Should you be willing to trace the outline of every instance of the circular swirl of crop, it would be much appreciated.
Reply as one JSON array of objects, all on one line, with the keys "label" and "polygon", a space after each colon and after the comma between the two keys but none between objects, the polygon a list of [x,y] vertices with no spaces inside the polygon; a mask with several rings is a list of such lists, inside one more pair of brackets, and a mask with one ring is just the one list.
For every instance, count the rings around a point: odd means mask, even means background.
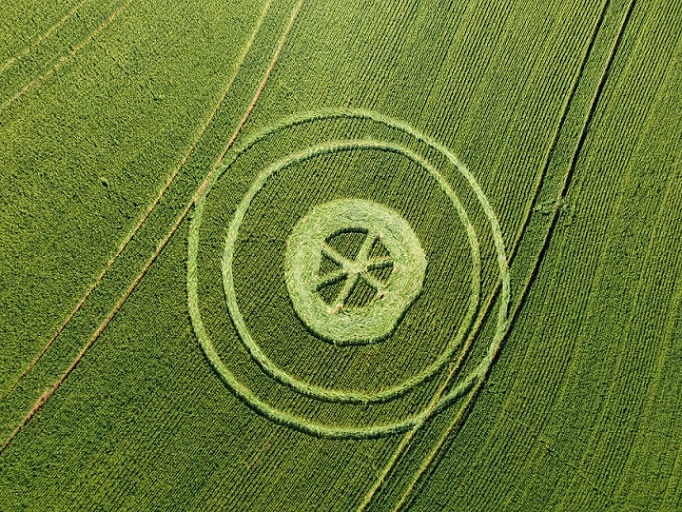
[{"label": "circular swirl of crop", "polygon": [[[357,110],[339,110],[313,113],[284,120],[252,137],[232,154],[232,159],[217,171],[211,183],[197,202],[189,232],[188,285],[189,308],[194,329],[203,350],[216,371],[235,394],[254,409],[274,421],[318,436],[348,438],[371,437],[404,431],[418,426],[433,414],[462,397],[475,381],[482,377],[492,362],[492,356],[501,342],[507,319],[507,308],[510,298],[508,265],[499,222],[481,187],[469,171],[448,149],[403,123],[373,112]],[[303,180],[299,166],[315,164],[315,169],[324,169],[331,165],[325,158],[342,158],[349,160],[359,154],[367,159],[386,154],[399,158],[428,176],[453,210],[466,237],[470,264],[465,312],[440,351],[428,364],[404,378],[370,390],[345,386],[316,383],[280,366],[261,346],[257,337],[251,333],[255,322],[264,326],[285,307],[279,306],[267,317],[255,306],[246,311],[240,303],[240,293],[235,281],[235,263],[240,244],[255,243],[256,235],[243,227],[248,214],[254,218],[254,223],[268,215],[249,212],[260,194],[274,187],[271,181],[285,175]],[[223,312],[202,310],[200,297],[211,283],[200,285],[200,268],[204,259],[215,268],[214,256],[201,256],[200,251],[203,245],[211,246],[211,254],[217,252],[215,236],[207,241],[202,238],[202,225],[214,190],[222,180],[230,179],[230,170],[247,154],[266,139],[275,139],[283,132],[294,127],[330,122],[336,120],[352,120],[367,121],[391,130],[390,139],[395,139],[397,134],[408,141],[381,140],[377,137],[332,138],[319,143],[311,141],[296,150],[284,154],[271,163],[256,162],[245,167],[262,166],[238,200],[231,197],[212,209],[225,225],[220,266],[227,314],[231,323],[220,328],[209,326]],[[502,284],[494,333],[480,362],[454,383],[446,385],[448,390],[434,399],[429,384],[442,374],[469,333],[481,301],[481,249],[478,234],[464,204],[441,171],[426,155],[409,146],[419,144],[443,157],[443,161],[454,169],[468,186],[487,222],[500,280]],[[420,399],[418,412],[407,414],[390,414],[368,424],[346,420],[334,422],[291,411],[251,388],[246,377],[237,376],[238,364],[232,364],[216,345],[230,339],[241,345],[267,377],[306,399],[331,404],[354,404],[362,409],[370,404],[381,405],[398,399],[420,388],[428,388]],[[377,206],[378,201],[349,197],[334,198],[334,189],[323,179],[319,188],[333,200],[329,204],[366,208],[369,222],[374,214],[389,224],[400,224],[397,211]],[[388,267],[391,263],[388,258],[370,260],[365,253],[361,258],[365,267],[335,256],[342,268],[337,273],[340,277],[352,275],[355,283],[370,265]],[[315,330],[325,330],[324,325],[314,329],[291,301],[295,300],[296,279],[301,279],[302,273],[293,280],[290,266],[281,273],[282,287],[287,275],[289,307],[298,314],[294,316],[305,325],[311,339],[322,338]],[[389,335],[402,319],[396,317],[386,326],[368,328],[366,340],[372,342]],[[328,341],[339,342],[334,348],[352,350],[362,339],[333,334]],[[406,308],[419,294],[422,285],[420,280],[415,292],[400,304],[401,314],[412,315],[414,310]],[[262,292],[256,276],[248,276],[254,284],[254,294]],[[348,353],[334,352],[341,368]],[[290,261],[289,255],[273,253],[270,258]],[[288,321],[292,314],[283,314],[275,322]],[[305,225],[307,217],[299,215],[294,221]],[[280,228],[292,233],[292,226],[283,224]],[[269,235],[276,244],[283,235]],[[423,279],[427,256],[420,265]],[[336,292],[345,299],[351,291]],[[427,269],[425,287],[429,287],[429,271]],[[236,336],[224,335],[232,327]],[[337,278],[320,281],[326,286]],[[407,244],[414,244],[413,238],[406,236]],[[277,339],[278,343],[286,345],[287,339]],[[407,330],[410,326],[402,323],[400,329]],[[263,208],[277,207],[265,202]],[[324,318],[326,312],[320,311],[317,316]],[[374,285],[377,293],[381,287],[379,283]],[[264,298],[259,304],[269,304]],[[221,232],[216,226],[212,232]]]},{"label": "circular swirl of crop", "polygon": [[[319,338],[334,344],[362,344],[382,341],[393,332],[411,304],[421,294],[427,261],[419,240],[409,225],[398,213],[378,203],[356,199],[338,199],[315,207],[296,224],[288,239],[285,257],[285,278],[293,307],[301,321]],[[363,242],[357,250],[344,254],[333,247],[334,240],[346,233],[359,233]],[[354,291],[364,284],[367,290],[360,299],[351,302]],[[323,296],[327,289],[338,283],[343,284],[327,300]],[[325,272],[320,271],[326,261],[330,262],[332,269]],[[388,275],[377,275],[381,269],[388,269]]]},{"label": "circular swirl of crop", "polygon": [[[397,212],[377,203],[360,199],[339,199],[316,206],[296,224],[288,239],[285,260],[285,276],[291,301],[300,320],[319,338],[334,344],[352,344],[375,343],[383,340],[393,332],[409,307],[421,293],[427,262],[419,240],[410,226]],[[333,247],[333,242],[345,233],[359,233],[363,242],[357,250],[344,255]],[[343,284],[329,298],[324,298],[325,290],[338,283]],[[362,297],[352,301],[355,290],[364,285],[366,290]],[[321,271],[325,261],[331,263],[332,270]],[[382,268],[388,270],[388,275],[377,275]]]}]

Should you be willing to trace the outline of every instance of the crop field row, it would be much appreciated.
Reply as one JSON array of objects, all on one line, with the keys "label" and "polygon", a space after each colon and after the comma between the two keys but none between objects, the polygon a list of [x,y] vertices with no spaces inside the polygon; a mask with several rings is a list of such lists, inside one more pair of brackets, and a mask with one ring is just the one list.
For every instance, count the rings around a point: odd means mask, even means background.
[{"label": "crop field row", "polygon": [[[66,361],[71,361],[82,345],[81,336],[106,317],[107,310],[114,305],[132,277],[138,273],[145,259],[156,247],[154,238],[167,231],[167,224],[178,212],[178,206],[192,200],[189,191],[196,186],[192,169],[201,168],[213,159],[219,159],[224,151],[224,145],[230,143],[228,138],[205,144],[212,136],[207,130],[221,130],[233,123],[237,125],[240,119],[223,111],[227,97],[240,66],[238,61],[230,77],[226,77],[223,89],[205,114],[204,124],[195,128],[194,140],[186,145],[186,153],[179,155],[171,155],[172,159],[169,163],[173,171],[166,179],[157,181],[159,187],[154,195],[150,194],[151,203],[145,207],[143,201],[126,196],[110,196],[107,192],[108,187],[99,180],[115,181],[111,175],[96,178],[96,191],[112,202],[115,209],[120,209],[121,205],[115,205],[116,200],[124,200],[124,205],[133,200],[139,213],[135,215],[126,215],[120,222],[126,221],[128,230],[120,229],[125,238],[115,246],[115,251],[106,261],[101,272],[94,275],[90,285],[70,313],[49,339],[42,340],[43,344],[37,356],[62,358],[46,365],[54,375]],[[125,172],[139,172],[136,166],[144,162],[134,160],[122,162],[124,174],[115,178],[122,183],[126,183]],[[8,392],[17,385],[23,374],[5,376],[10,380]],[[128,277],[112,281],[110,272],[127,272]],[[243,57],[254,41],[247,39],[241,51]],[[36,377],[38,386],[44,386],[46,375]],[[31,353],[25,345],[20,344],[16,348],[24,353]],[[21,359],[16,356],[10,360],[12,364],[22,363]],[[80,226],[76,234],[87,230],[87,225]],[[45,259],[36,254],[36,263],[40,264]],[[30,338],[31,332],[25,332],[27,340],[17,339],[26,343]],[[32,369],[36,361],[35,357],[27,368]],[[54,357],[48,350],[55,344]],[[11,346],[3,355],[11,356]],[[109,289],[98,285],[112,283]],[[92,212],[98,217],[102,214],[101,210]],[[267,61],[255,65],[267,66]],[[137,158],[147,158],[146,154]],[[20,302],[16,307],[24,307]],[[40,295],[39,287],[35,292]],[[93,293],[93,300],[88,300]],[[97,237],[97,232],[91,235]],[[89,306],[95,310],[88,310]]]},{"label": "crop field row", "polygon": [[676,510],[681,506],[679,341],[682,337],[682,260],[679,249],[682,202],[682,4],[678,1],[459,2],[274,0],[165,4],[156,0],[86,0],[40,4],[16,2],[0,22],[11,28],[0,37],[0,235],[0,328],[6,338],[0,351],[0,510],[114,510]]}]

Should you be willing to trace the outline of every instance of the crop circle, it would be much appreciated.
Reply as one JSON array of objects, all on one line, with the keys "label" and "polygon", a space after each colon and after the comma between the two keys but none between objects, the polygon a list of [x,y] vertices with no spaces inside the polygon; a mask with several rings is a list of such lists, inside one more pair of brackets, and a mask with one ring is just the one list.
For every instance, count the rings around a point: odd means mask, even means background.
[{"label": "crop circle", "polygon": [[[409,306],[421,292],[427,263],[424,252],[417,237],[407,222],[396,212],[376,203],[358,199],[339,199],[315,207],[297,223],[288,239],[285,264],[286,283],[294,309],[303,323],[318,336],[335,344],[353,344],[379,341],[390,335]],[[362,244],[356,254],[343,254],[330,245],[330,239],[347,232],[356,232],[363,236]],[[350,305],[349,300],[355,288],[364,283],[373,290],[372,296],[359,306]],[[338,283],[339,289],[329,301],[324,300],[320,292]],[[320,269],[323,259],[332,262],[335,268],[321,275]],[[382,279],[374,272],[384,268],[391,271],[386,280]],[[372,255],[376,248],[383,249],[386,254]]]},{"label": "crop circle", "polygon": [[[334,402],[371,402],[395,398],[436,373],[448,361],[467,333],[477,311],[480,297],[480,257],[477,236],[464,208],[445,178],[424,158],[406,147],[390,142],[361,139],[331,141],[288,156],[273,164],[260,173],[236,209],[228,230],[222,264],[223,282],[230,315],[242,341],[258,364],[272,377],[307,396]],[[397,385],[371,394],[344,390],[324,388],[300,381],[273,365],[250,336],[237,304],[232,266],[239,227],[252,200],[271,175],[319,155],[359,150],[386,151],[404,156],[428,171],[451,201],[465,229],[472,253],[471,292],[468,309],[464,320],[444,351],[429,368]],[[231,161],[219,169],[197,203],[190,227],[188,269],[188,295],[190,312],[197,337],[208,359],[225,382],[236,394],[253,408],[272,420],[312,434],[328,437],[368,437],[395,433],[413,428],[466,392],[491,363],[489,356],[460,382],[427,407],[405,418],[374,425],[361,426],[328,424],[298,416],[268,403],[241,382],[220,357],[206,329],[200,312],[197,279],[197,256],[199,248],[199,234],[204,208],[213,186],[238,157],[265,137],[296,125],[334,118],[365,119],[386,125],[424,143],[444,156],[468,182],[489,222],[493,237],[502,288],[494,338],[488,348],[488,354],[494,353],[501,340],[506,325],[507,311],[510,296],[508,266],[499,223],[485,195],[473,176],[446,148],[401,122],[367,111],[343,110],[330,112],[315,113],[286,120],[256,135],[234,153]]]}]

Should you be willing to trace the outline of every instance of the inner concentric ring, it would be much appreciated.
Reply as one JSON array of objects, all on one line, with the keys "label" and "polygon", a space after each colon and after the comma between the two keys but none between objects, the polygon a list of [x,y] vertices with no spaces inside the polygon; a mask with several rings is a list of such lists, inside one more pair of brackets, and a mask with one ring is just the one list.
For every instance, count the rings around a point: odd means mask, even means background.
[{"label": "inner concentric ring", "polygon": [[[275,162],[260,173],[238,206],[228,229],[222,265],[223,281],[228,310],[241,339],[253,358],[268,375],[304,395],[328,401],[361,403],[385,401],[401,395],[435,374],[449,361],[471,326],[480,301],[481,264],[479,243],[473,226],[461,202],[444,177],[433,166],[411,150],[394,143],[363,140],[329,142],[315,146]],[[466,232],[472,259],[470,275],[471,289],[466,314],[455,335],[450,339],[442,353],[426,368],[395,385],[370,393],[341,389],[332,389],[311,384],[300,380],[273,363],[252,337],[238,305],[233,272],[234,255],[239,231],[251,203],[270,178],[300,162],[322,155],[357,150],[370,150],[394,152],[407,158],[425,170],[434,178],[453,206]]]}]

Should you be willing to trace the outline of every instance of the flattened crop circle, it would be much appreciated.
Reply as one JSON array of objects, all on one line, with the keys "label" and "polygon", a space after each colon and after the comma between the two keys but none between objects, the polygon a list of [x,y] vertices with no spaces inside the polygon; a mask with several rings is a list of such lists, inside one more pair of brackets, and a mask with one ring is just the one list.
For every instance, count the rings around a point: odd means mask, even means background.
[{"label": "flattened crop circle", "polygon": [[[339,199],[315,207],[297,223],[288,239],[285,260],[286,283],[294,309],[302,322],[318,336],[334,344],[359,344],[379,341],[391,334],[406,310],[421,292],[427,264],[426,257],[418,239],[408,223],[395,211],[371,201],[356,199]],[[339,253],[328,243],[331,237],[350,230],[363,234],[364,240],[356,255],[349,256]],[[347,302],[357,284],[365,282],[375,291],[372,299],[359,307],[348,306]],[[341,287],[329,303],[319,293],[324,289],[338,283]],[[325,257],[337,267],[326,275],[320,275],[320,264]],[[385,281],[375,276],[372,271],[388,267],[391,273]],[[373,257],[372,250],[379,245],[389,254]]]},{"label": "flattened crop circle", "polygon": [[[271,420],[318,436],[344,438],[359,438],[391,434],[415,428],[437,411],[448,405],[468,390],[475,381],[483,375],[492,362],[492,357],[501,343],[507,320],[507,312],[510,296],[508,264],[499,222],[485,195],[473,176],[446,148],[403,123],[372,112],[356,110],[338,110],[327,112],[315,113],[286,120],[268,129],[251,139],[233,154],[232,160],[218,170],[211,183],[198,200],[190,228],[188,267],[188,301],[194,328],[200,343],[208,359],[228,386],[242,399]],[[307,419],[280,409],[266,402],[241,382],[222,360],[203,323],[199,306],[197,274],[197,256],[199,249],[199,235],[205,204],[215,183],[239,156],[264,138],[292,126],[321,120],[338,118],[370,120],[403,132],[441,153],[468,182],[490,223],[502,285],[495,334],[488,348],[487,357],[470,373],[447,393],[438,397],[419,412],[408,417],[382,424],[365,426],[333,425]],[[395,398],[434,374],[448,362],[468,331],[477,310],[480,297],[480,258],[478,242],[475,231],[461,203],[443,176],[423,158],[407,148],[392,143],[366,140],[331,142],[310,148],[282,159],[261,172],[237,208],[229,227],[223,258],[223,283],[232,320],[255,361],[271,376],[305,395],[329,401],[346,402],[371,402]],[[387,151],[403,155],[428,171],[451,201],[465,227],[472,251],[472,290],[466,316],[455,336],[435,362],[425,370],[395,386],[370,394],[323,388],[299,381],[275,366],[260,349],[249,334],[237,303],[232,272],[232,266],[239,227],[252,200],[271,175],[295,164],[322,154],[359,150],[357,149]]]}]

